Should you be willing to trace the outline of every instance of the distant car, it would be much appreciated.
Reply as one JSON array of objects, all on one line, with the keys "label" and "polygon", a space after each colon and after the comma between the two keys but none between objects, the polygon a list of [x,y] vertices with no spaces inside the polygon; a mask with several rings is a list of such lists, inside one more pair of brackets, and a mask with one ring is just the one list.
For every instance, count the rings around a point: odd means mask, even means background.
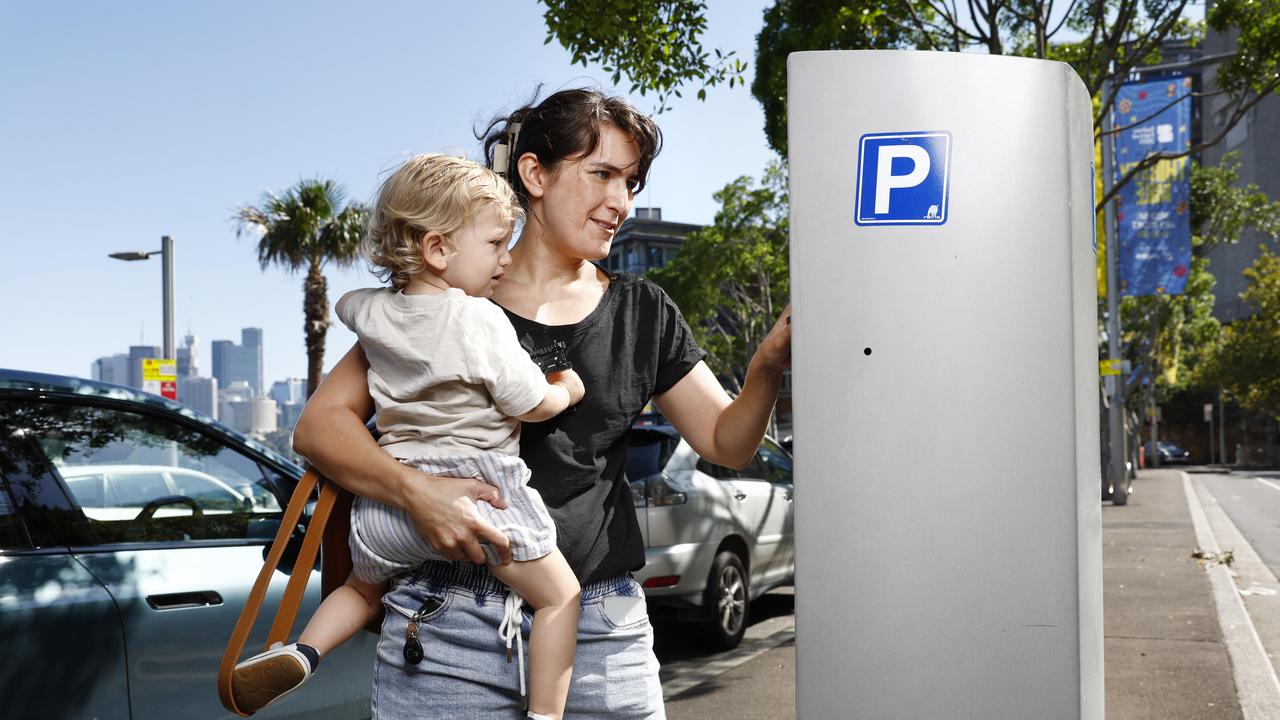
[{"label": "distant car", "polygon": [[[1162,441],[1158,443],[1160,464],[1186,464],[1190,462],[1190,457],[1188,452],[1177,444],[1170,442]],[[1152,458],[1151,447],[1151,442],[1145,444],[1145,449],[1147,458]]]},{"label": "distant car", "polygon": [[[64,377],[0,369],[0,634],[6,649],[0,657],[0,687],[4,688],[6,718],[230,718],[217,699],[216,676],[221,655],[302,470],[263,446],[181,405],[128,388]],[[363,633],[324,659],[323,677],[254,716],[261,718],[368,718],[376,637]],[[245,654],[260,650],[291,568],[281,563]],[[314,571],[298,617],[306,618],[319,603],[319,571]]]},{"label": "distant car", "polygon": [[791,456],[776,443],[766,438],[748,466],[740,471],[714,465],[699,457],[669,424],[633,427],[630,435],[626,468],[646,549],[646,566],[636,574],[652,607],[675,607],[679,620],[697,622],[701,637],[712,647],[726,649],[738,646],[746,629],[751,601],[774,587],[793,583],[795,558],[793,511],[794,486]]}]

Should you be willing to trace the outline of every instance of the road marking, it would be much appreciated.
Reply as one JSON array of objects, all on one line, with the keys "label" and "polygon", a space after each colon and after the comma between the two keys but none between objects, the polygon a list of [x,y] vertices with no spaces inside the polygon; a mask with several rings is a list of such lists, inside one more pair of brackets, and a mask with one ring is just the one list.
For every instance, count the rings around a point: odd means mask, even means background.
[{"label": "road marking", "polygon": [[1261,483],[1270,487],[1276,490],[1280,491],[1280,484],[1271,481],[1260,477],[1255,477],[1254,479]]},{"label": "road marking", "polygon": [[[1209,576],[1224,642],[1228,651],[1244,720],[1266,720],[1280,717],[1280,680],[1270,662],[1229,569],[1224,564],[1217,564],[1207,569]],[[1217,553],[1221,551],[1203,506],[1188,474],[1181,474],[1197,541],[1202,550]],[[1234,525],[1215,503],[1215,520],[1234,530]],[[1237,551],[1256,554],[1241,535],[1237,540]],[[1203,487],[1203,483],[1197,478],[1196,483]]]},{"label": "road marking", "polygon": [[662,683],[664,700],[669,700],[713,678],[745,663],[795,637],[794,616],[781,616],[758,624],[748,629],[747,638],[735,649],[712,659],[694,658],[666,663],[662,665],[663,674],[673,673],[674,677]]}]

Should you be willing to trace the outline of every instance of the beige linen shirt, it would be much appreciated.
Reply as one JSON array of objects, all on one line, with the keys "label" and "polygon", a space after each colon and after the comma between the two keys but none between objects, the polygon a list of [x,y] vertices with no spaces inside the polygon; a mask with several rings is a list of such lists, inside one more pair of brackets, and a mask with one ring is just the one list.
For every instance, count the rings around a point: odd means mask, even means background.
[{"label": "beige linen shirt", "polygon": [[404,459],[452,453],[473,454],[490,450],[518,456],[520,423],[515,418],[539,406],[549,386],[538,366],[531,360],[501,308],[487,300],[471,297],[454,287],[439,295],[407,295],[389,288],[351,290],[336,303],[336,316],[356,334],[369,364],[368,386],[376,407],[376,424],[381,436],[378,443],[395,458]]}]

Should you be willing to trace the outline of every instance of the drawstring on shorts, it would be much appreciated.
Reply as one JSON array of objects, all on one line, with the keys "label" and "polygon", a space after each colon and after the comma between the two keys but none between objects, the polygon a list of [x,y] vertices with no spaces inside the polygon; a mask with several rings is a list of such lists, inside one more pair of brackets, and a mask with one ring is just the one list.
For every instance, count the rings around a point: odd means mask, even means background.
[{"label": "drawstring on shorts", "polygon": [[517,648],[520,689],[522,699],[527,710],[528,704],[528,698],[524,665],[523,641],[521,631],[523,619],[522,607],[524,603],[523,598],[513,590],[509,590],[504,605],[504,615],[498,629],[499,635],[505,642],[508,663],[512,662],[512,643],[514,639]]}]

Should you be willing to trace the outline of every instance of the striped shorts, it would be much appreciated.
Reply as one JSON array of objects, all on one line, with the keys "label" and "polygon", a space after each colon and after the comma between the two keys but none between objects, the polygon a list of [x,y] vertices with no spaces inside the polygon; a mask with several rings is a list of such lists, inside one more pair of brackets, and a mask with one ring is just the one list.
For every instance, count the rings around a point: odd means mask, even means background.
[{"label": "striped shorts", "polygon": [[[497,488],[509,507],[500,510],[484,501],[476,501],[477,513],[509,538],[513,561],[529,561],[548,555],[556,546],[555,527],[539,494],[526,485],[531,472],[519,457],[495,452],[472,455],[442,455],[400,459],[403,463],[430,475],[445,477],[478,478]],[[419,533],[407,512],[356,495],[352,508],[349,542],[355,577],[366,582],[381,582],[429,561],[446,560]],[[487,543],[483,547],[490,564],[498,564],[498,555]]]}]

